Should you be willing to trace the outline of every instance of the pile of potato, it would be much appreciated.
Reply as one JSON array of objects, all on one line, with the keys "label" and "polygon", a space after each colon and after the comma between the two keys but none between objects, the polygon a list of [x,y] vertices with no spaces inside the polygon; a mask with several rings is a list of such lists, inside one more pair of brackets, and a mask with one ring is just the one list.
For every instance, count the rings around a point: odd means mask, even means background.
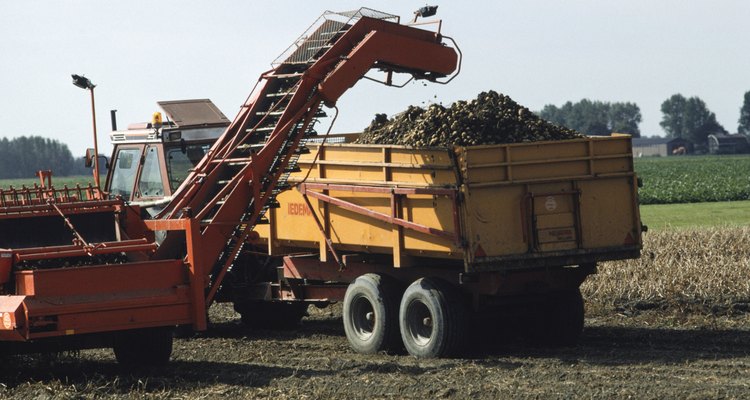
[{"label": "pile of potato", "polygon": [[525,107],[521,106],[509,97],[493,91],[479,93],[477,98],[470,101],[457,101],[446,108],[434,103],[425,109],[413,106],[389,119],[385,114],[377,114],[374,120],[356,142],[365,144],[394,144],[418,147],[444,147],[525,142],[579,138],[583,135],[573,130],[555,125],[542,119]]}]

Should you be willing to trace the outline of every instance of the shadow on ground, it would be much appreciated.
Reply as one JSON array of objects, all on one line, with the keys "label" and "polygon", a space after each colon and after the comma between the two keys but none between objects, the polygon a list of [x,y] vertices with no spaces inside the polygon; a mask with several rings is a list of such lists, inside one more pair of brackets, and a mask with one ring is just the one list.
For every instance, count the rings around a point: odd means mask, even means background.
[{"label": "shadow on ground", "polygon": [[[464,357],[476,360],[509,356],[526,358],[535,357],[585,361],[589,363],[608,365],[620,365],[650,363],[677,363],[705,359],[725,359],[750,356],[750,329],[676,328],[656,328],[642,325],[634,321],[633,326],[612,326],[602,325],[586,327],[577,347],[552,348],[530,343],[519,333],[507,328],[495,326],[485,330],[474,326],[467,336],[467,346]],[[248,329],[237,323],[228,322],[215,326],[208,335],[219,338],[271,339],[280,341],[309,339],[316,340],[326,339],[346,341],[340,317],[305,321],[299,328],[288,330],[268,330]]]},{"label": "shadow on ground", "polygon": [[0,371],[4,388],[10,389],[35,382],[63,383],[81,390],[95,388],[97,392],[110,394],[127,393],[137,390],[141,392],[188,392],[194,389],[213,384],[247,387],[265,387],[273,380],[303,374],[307,376],[321,375],[321,371],[261,365],[252,363],[233,363],[190,361],[172,361],[167,366],[131,369],[120,366],[115,361],[95,360],[73,356],[48,356],[32,355],[30,356],[13,356],[6,358]]},{"label": "shadow on ground", "polygon": [[750,357],[750,331],[739,329],[675,329],[643,327],[625,327],[596,326],[585,328],[578,345],[574,347],[552,348],[530,344],[518,336],[499,335],[494,338],[486,334],[477,339],[478,346],[468,350],[467,355],[480,363],[483,358],[493,359],[497,357],[511,356],[522,358],[555,358],[569,362],[584,362],[600,365],[632,365],[650,363],[672,364],[700,360],[712,360]]}]

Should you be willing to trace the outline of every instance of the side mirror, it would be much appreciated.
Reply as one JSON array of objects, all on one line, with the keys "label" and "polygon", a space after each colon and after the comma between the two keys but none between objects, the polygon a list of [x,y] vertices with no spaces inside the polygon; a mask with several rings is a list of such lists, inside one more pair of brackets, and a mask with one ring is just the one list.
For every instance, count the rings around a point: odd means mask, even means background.
[{"label": "side mirror", "polygon": [[89,148],[86,150],[85,159],[85,167],[89,168],[93,167],[94,163],[94,160],[96,156],[95,152],[93,148]]}]

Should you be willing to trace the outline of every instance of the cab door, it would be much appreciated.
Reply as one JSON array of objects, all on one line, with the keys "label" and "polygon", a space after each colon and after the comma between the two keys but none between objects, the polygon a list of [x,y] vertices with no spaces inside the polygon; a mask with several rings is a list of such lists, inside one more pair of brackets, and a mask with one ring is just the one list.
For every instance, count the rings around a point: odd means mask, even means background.
[{"label": "cab door", "polygon": [[166,196],[165,187],[166,170],[161,156],[163,149],[160,144],[135,144],[120,146],[115,150],[113,167],[111,168],[106,187],[111,197],[120,196],[127,201],[139,201],[158,200]]},{"label": "cab door", "polygon": [[144,145],[127,145],[118,147],[115,152],[113,166],[110,171],[107,182],[106,190],[112,197],[119,196],[128,201],[132,201],[135,190],[136,180],[140,167]]},{"label": "cab door", "polygon": [[165,167],[162,161],[161,153],[163,150],[161,145],[153,144],[145,146],[140,171],[139,179],[137,180],[136,189],[133,198],[136,200],[157,200],[165,197]]}]

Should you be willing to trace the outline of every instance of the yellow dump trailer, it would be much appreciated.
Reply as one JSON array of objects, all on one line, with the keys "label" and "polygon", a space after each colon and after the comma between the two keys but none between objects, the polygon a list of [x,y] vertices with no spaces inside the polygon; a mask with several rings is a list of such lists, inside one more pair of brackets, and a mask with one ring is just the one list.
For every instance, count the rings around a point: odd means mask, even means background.
[{"label": "yellow dump trailer", "polygon": [[[555,332],[550,341],[568,345],[578,339],[583,323],[583,303],[578,288],[600,261],[639,257],[641,246],[641,226],[638,208],[637,179],[634,175],[630,136],[622,135],[559,141],[465,147],[417,149],[392,145],[308,144],[311,153],[299,157],[299,170],[290,176],[289,182],[294,188],[278,196],[279,206],[269,214],[269,223],[258,230],[271,255],[286,255],[276,296],[284,300],[344,300],[344,325],[351,346],[364,353],[386,349],[396,341],[417,356],[445,355],[455,351],[460,340],[451,335],[468,309],[506,308],[524,298],[541,305],[535,315],[539,332]],[[347,292],[336,296],[336,288]]]},{"label": "yellow dump trailer", "polygon": [[637,256],[640,248],[641,227],[638,212],[636,179],[633,170],[630,136],[616,136],[563,141],[432,149],[415,149],[399,146],[342,144],[308,145],[312,151],[299,159],[300,170],[289,179],[299,189],[287,191],[278,197],[280,206],[270,214],[271,225],[261,231],[272,254],[284,253],[290,249],[319,248],[322,261],[328,259],[331,250],[326,245],[326,239],[331,239],[334,251],[392,255],[394,267],[413,265],[422,257],[461,260],[467,272],[581,263]]}]

